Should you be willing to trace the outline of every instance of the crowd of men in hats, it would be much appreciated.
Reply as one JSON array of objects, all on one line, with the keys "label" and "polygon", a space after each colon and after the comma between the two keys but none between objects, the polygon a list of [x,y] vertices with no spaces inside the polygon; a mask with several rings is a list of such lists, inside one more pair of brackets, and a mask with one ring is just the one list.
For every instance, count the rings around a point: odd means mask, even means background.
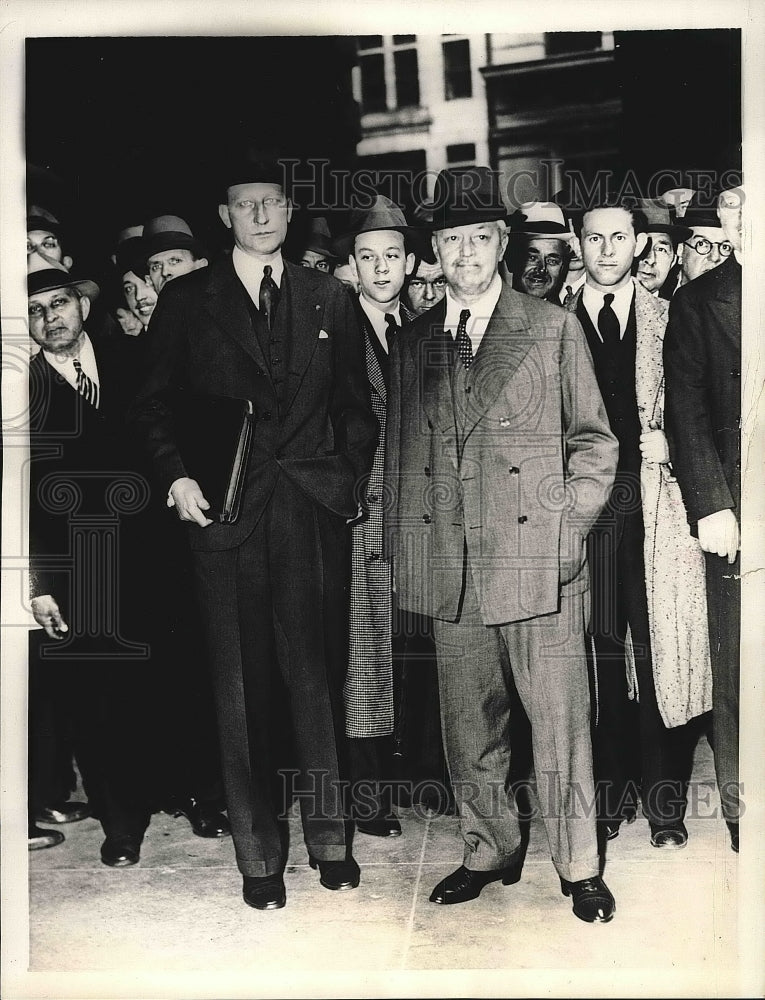
[{"label": "crowd of men in hats", "polygon": [[[246,904],[264,911],[285,906],[286,815],[297,800],[309,862],[327,890],[354,890],[362,876],[352,852],[353,836],[401,837],[401,808],[458,815],[464,862],[432,890],[432,903],[472,901],[490,882],[516,883],[524,862],[523,811],[513,792],[525,739],[533,765],[536,796],[562,892],[584,922],[611,921],[617,905],[603,877],[607,845],[642,809],[655,849],[683,849],[693,751],[701,732],[709,732],[731,847],[738,851],[738,674],[742,188],[721,190],[713,206],[637,200],[598,190],[586,203],[532,202],[509,214],[497,173],[481,166],[439,173],[427,223],[414,224],[383,194],[353,211],[341,233],[317,216],[294,262],[282,253],[295,208],[278,160],[245,158],[226,164],[210,209],[230,232],[232,249],[214,260],[183,219],[169,213],[121,231],[111,256],[118,295],[108,303],[66,252],[66,234],[48,207],[29,206],[27,240],[32,448],[30,518],[33,613],[40,627],[30,638],[29,847],[52,847],[64,839],[58,826],[93,814],[103,826],[102,862],[117,867],[136,864],[153,811],[186,817],[201,838],[231,835]],[[189,474],[182,395],[247,400],[253,414],[237,515],[224,518],[211,502],[211,484]],[[89,803],[72,802],[75,759]]]}]

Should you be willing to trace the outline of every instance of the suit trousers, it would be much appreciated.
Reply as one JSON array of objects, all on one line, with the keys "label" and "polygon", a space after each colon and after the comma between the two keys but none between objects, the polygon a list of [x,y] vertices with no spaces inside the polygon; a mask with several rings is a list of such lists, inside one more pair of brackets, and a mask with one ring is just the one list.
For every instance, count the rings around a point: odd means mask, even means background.
[{"label": "suit trousers", "polygon": [[[601,540],[601,551],[594,561],[593,599],[598,601],[598,631],[589,639],[596,707],[594,714],[593,749],[599,820],[624,820],[636,812],[638,786],[644,815],[655,826],[673,825],[684,819],[694,747],[703,722],[691,719],[686,725],[666,728],[659,710],[654,683],[643,552],[644,528],[640,511],[625,514],[623,532],[615,552],[610,550],[611,536]],[[631,634],[639,701],[631,701],[628,696],[625,644],[628,626]]]},{"label": "suit trousers", "polygon": [[445,753],[459,809],[461,834],[465,843],[464,864],[467,869],[485,871],[507,866],[517,858],[521,842],[521,830],[510,787],[510,671],[531,726],[538,801],[547,832],[553,862],[560,877],[573,882],[599,874],[594,805],[594,790],[589,723],[589,697],[584,642],[584,594],[563,596],[559,613],[507,625],[486,627],[481,620],[476,595],[468,572],[461,616],[456,623],[434,620]]},{"label": "suit trousers", "polygon": [[740,554],[732,565],[724,558],[712,553],[705,553],[710,647],[713,687],[712,700],[713,704],[712,721],[715,767],[724,818],[730,823],[738,823],[740,814],[739,789],[739,705],[740,671],[739,651],[740,645]]},{"label": "suit trousers", "polygon": [[305,843],[312,857],[325,861],[343,860],[347,856],[340,757],[344,740],[342,689],[347,660],[349,533],[344,520],[318,506],[281,473],[266,509],[249,537],[239,546],[230,550],[194,553],[196,582],[217,707],[224,784],[238,867],[244,875],[261,877],[282,871],[286,860],[286,819],[294,797],[299,798]]}]

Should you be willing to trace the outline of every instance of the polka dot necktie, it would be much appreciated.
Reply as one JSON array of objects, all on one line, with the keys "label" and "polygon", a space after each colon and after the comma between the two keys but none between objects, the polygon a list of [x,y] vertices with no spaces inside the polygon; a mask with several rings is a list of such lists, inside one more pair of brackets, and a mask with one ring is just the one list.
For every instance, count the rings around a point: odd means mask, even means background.
[{"label": "polka dot necktie", "polygon": [[614,293],[606,293],[603,298],[603,306],[598,315],[598,330],[601,336],[604,345],[618,345],[620,341],[620,327],[618,319],[611,305],[614,299]]},{"label": "polka dot necktie", "polygon": [[472,344],[466,330],[467,322],[471,315],[469,309],[463,309],[460,314],[456,335],[456,346],[458,355],[466,370],[469,370],[473,362],[473,357]]},{"label": "polka dot necktie", "polygon": [[80,395],[91,405],[97,409],[99,405],[99,386],[84,372],[79,358],[74,358],[73,364],[76,374],[76,388]]}]

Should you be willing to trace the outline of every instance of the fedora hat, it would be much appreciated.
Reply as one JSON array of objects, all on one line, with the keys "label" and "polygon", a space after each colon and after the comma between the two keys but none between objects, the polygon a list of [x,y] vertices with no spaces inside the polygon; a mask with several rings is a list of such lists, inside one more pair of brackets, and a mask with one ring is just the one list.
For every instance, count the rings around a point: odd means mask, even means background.
[{"label": "fedora hat", "polygon": [[696,228],[713,228],[720,229],[721,225],[718,216],[713,208],[699,207],[691,205],[687,209],[683,218],[683,224],[691,229]]},{"label": "fedora hat", "polygon": [[343,259],[353,252],[356,237],[364,233],[378,231],[393,231],[402,233],[407,251],[412,252],[409,246],[413,230],[407,223],[402,210],[386,196],[377,194],[370,209],[356,209],[352,211],[349,224],[349,230],[335,240],[335,247]]},{"label": "fedora hat", "polygon": [[429,227],[433,232],[448,228],[500,220],[507,221],[508,215],[507,209],[501,197],[498,174],[484,165],[467,168],[445,168],[437,175],[433,200],[433,217]]},{"label": "fedora hat", "polygon": [[197,258],[206,257],[206,252],[200,241],[195,238],[188,224],[182,218],[172,215],[161,215],[149,220],[143,228],[143,251],[146,262],[152,255],[168,250],[188,249]]},{"label": "fedora hat", "polygon": [[528,202],[520,205],[519,210],[510,217],[510,236],[520,235],[544,238],[553,238],[568,241],[573,238],[573,234],[566,223],[564,215],[559,205],[552,202]]},{"label": "fedora hat", "polygon": [[48,232],[56,236],[61,236],[62,228],[60,221],[51,213],[47,210],[37,205],[30,205],[27,214],[27,233],[37,231]]},{"label": "fedora hat", "polygon": [[331,260],[337,260],[331,235],[326,219],[323,217],[316,217],[311,220],[310,229],[303,251],[312,251],[321,255]]},{"label": "fedora hat", "polygon": [[645,218],[645,232],[650,233],[663,233],[669,235],[675,244],[685,242],[691,234],[690,230],[687,225],[680,225],[671,221],[669,208],[661,201],[645,199],[639,202],[637,207],[643,214]]},{"label": "fedora hat", "polygon": [[40,261],[39,263],[31,262],[27,279],[28,297],[39,293],[65,287],[77,288],[81,294],[87,296],[92,302],[99,294],[99,286],[90,279],[77,277],[70,274],[63,265],[53,261]]},{"label": "fedora hat", "polygon": [[146,255],[144,251],[143,230],[143,224],[125,228],[119,233],[113,259],[116,269],[120,277],[130,271],[143,278],[145,274]]}]

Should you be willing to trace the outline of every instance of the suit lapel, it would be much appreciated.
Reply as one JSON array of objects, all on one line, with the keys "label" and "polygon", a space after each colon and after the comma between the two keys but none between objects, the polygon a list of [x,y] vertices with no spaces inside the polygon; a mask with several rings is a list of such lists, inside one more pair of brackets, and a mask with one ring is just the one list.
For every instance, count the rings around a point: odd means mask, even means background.
[{"label": "suit lapel", "polygon": [[248,355],[252,357],[261,369],[268,373],[269,367],[253,328],[245,297],[248,294],[235,272],[232,259],[229,255],[224,261],[210,266],[208,282],[205,291],[205,308],[213,322],[239,345]]},{"label": "suit lapel", "polygon": [[442,433],[454,432],[455,427],[451,393],[450,370],[454,357],[452,337],[443,329],[446,313],[446,300],[444,299],[427,313],[425,332],[423,336],[406,338],[417,370],[421,372],[422,396],[422,405],[433,427]]},{"label": "suit lapel", "polygon": [[468,375],[468,385],[471,391],[471,402],[468,408],[464,435],[466,439],[478,422],[491,407],[500,393],[515,373],[533,344],[528,316],[523,303],[523,294],[512,291],[504,282],[500,296]]},{"label": "suit lapel", "polygon": [[717,320],[719,327],[734,341],[740,351],[741,335],[741,276],[740,267],[732,256],[712,272],[717,279],[714,296],[709,299],[709,308]]},{"label": "suit lapel", "polygon": [[387,396],[385,380],[376,351],[373,345],[372,338],[376,336],[363,309],[357,305],[356,310],[360,328],[364,336],[365,344],[366,367],[369,382],[373,392],[377,394],[385,405]]},{"label": "suit lapel", "polygon": [[279,308],[276,315],[275,327],[289,346],[289,370],[287,374],[286,401],[285,413],[289,410],[318,344],[318,337],[322,326],[325,298],[320,283],[325,280],[321,273],[285,261]]}]

